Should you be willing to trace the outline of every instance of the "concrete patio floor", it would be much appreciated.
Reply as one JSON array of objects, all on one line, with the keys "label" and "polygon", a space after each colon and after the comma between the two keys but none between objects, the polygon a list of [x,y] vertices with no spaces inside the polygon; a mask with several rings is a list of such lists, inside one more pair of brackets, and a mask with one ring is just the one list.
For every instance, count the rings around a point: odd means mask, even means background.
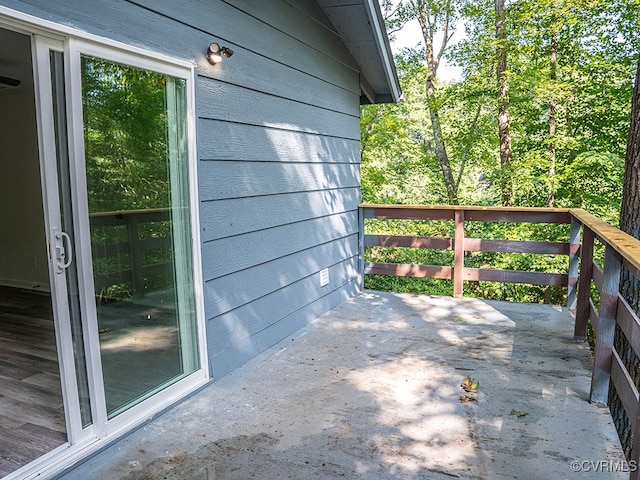
[{"label": "concrete patio floor", "polygon": [[[66,480],[107,479],[145,480],[168,479],[375,479],[624,479],[623,456],[608,410],[588,403],[591,357],[587,344],[572,341],[572,320],[567,310],[559,307],[366,291],[347,301],[225,377],[207,387],[62,477]],[[475,393],[466,393],[461,386],[467,376],[480,383]]]}]

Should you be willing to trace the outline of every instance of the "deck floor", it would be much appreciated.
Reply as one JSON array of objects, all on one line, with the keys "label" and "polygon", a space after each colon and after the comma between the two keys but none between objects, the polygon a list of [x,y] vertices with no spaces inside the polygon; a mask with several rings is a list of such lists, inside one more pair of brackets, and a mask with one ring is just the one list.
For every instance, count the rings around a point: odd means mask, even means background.
[{"label": "deck floor", "polygon": [[[511,479],[596,479],[629,478],[623,467],[623,455],[608,410],[588,403],[591,357],[587,344],[573,342],[571,315],[560,307],[373,292],[365,292],[349,300],[223,378],[210,385],[62,477],[68,479],[262,479]],[[480,383],[476,393],[466,393],[461,386],[467,375]]]}]

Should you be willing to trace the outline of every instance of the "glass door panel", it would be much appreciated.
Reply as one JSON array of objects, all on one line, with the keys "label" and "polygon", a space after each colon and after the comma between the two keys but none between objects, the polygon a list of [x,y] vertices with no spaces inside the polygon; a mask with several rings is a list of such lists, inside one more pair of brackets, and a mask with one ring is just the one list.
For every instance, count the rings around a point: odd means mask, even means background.
[{"label": "glass door panel", "polygon": [[93,276],[103,377],[108,419],[113,417],[199,369],[193,275],[188,175],[185,80],[143,69],[83,55],[81,62],[86,175]]},{"label": "glass door panel", "polygon": [[57,176],[61,229],[55,233],[56,247],[59,255],[64,252],[63,258],[56,258],[56,274],[64,274],[66,282],[66,288],[68,304],[68,314],[74,354],[75,372],[77,385],[81,424],[83,428],[92,424],[91,406],[86,359],[85,343],[82,321],[77,265],[73,258],[74,232],[73,211],[69,165],[69,157],[66,106],[66,94],[64,76],[64,54],[60,51],[50,50],[49,57],[51,76],[51,86],[56,158]]}]

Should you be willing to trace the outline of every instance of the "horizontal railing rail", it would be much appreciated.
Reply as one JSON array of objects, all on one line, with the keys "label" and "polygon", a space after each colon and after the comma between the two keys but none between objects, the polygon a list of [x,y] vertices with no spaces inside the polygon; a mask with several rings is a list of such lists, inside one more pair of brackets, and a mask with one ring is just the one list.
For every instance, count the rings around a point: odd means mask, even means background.
[{"label": "horizontal railing rail", "polygon": [[[640,279],[640,241],[581,209],[522,208],[514,207],[422,206],[386,205],[360,205],[361,273],[447,279],[453,280],[453,296],[462,297],[464,281],[486,281],[567,287],[567,306],[575,310],[574,335],[576,339],[586,339],[590,322],[595,340],[590,402],[609,405],[610,389],[618,396],[622,411],[612,411],[612,416],[623,418],[625,425],[616,425],[619,432],[625,428],[632,432],[628,445],[623,445],[630,464],[639,466],[630,472],[630,479],[640,480],[640,361],[640,322],[636,309],[639,302],[637,298],[633,309],[620,293],[621,272],[625,270],[636,279]],[[542,241],[470,238],[465,236],[465,223],[470,221],[490,222],[539,223],[570,225],[568,238],[564,241]],[[554,273],[465,267],[464,260],[466,252],[492,252],[560,255],[568,257],[568,271]],[[454,237],[426,237],[401,235],[367,234],[366,224],[368,219],[387,220],[404,220],[453,221]],[[365,247],[416,248],[453,251],[452,265],[423,265],[366,261]],[[614,346],[616,327],[626,339],[628,351],[620,352]],[[600,267],[594,258],[594,249],[597,241],[604,247],[604,259]],[[599,300],[592,298],[592,288],[598,292]],[[629,363],[629,358],[636,359],[635,367]]]},{"label": "horizontal railing rail", "polygon": [[170,261],[149,261],[150,252],[171,248],[172,244],[170,232],[162,232],[162,228],[155,229],[159,232],[153,235],[145,235],[141,230],[153,224],[160,225],[169,222],[171,213],[170,209],[156,209],[103,212],[90,215],[90,225],[93,232],[101,230],[101,239],[92,238],[92,254],[94,265],[104,261],[107,265],[112,264],[105,273],[103,268],[94,268],[98,272],[94,276],[95,289],[97,293],[115,284],[128,284],[136,292],[143,292],[147,288],[146,279],[152,276],[172,275],[172,265]]},{"label": "horizontal railing rail", "polygon": [[539,285],[570,286],[569,302],[575,302],[575,286],[577,278],[569,278],[568,274],[505,270],[490,268],[472,268],[464,266],[464,257],[466,252],[490,252],[570,255],[570,261],[577,265],[577,245],[572,246],[569,242],[553,242],[510,240],[494,240],[464,237],[464,224],[469,221],[567,224],[571,224],[571,216],[568,209],[551,209],[490,207],[430,206],[373,205],[361,205],[362,225],[366,219],[447,220],[454,222],[454,237],[423,237],[376,235],[363,235],[363,246],[376,246],[418,248],[442,250],[452,250],[454,254],[453,265],[448,266],[397,264],[377,262],[364,262],[362,273],[447,279],[453,280],[454,297],[463,296],[463,281],[489,281],[509,283],[523,283]]}]

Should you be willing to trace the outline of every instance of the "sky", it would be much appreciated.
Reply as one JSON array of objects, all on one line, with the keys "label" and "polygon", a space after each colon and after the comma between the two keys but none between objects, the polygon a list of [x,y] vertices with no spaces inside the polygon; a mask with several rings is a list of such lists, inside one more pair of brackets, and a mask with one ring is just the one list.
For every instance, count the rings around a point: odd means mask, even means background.
[{"label": "sky", "polygon": [[[424,46],[422,34],[418,21],[414,20],[406,24],[402,30],[394,33],[395,40],[390,43],[394,54],[398,53],[404,48],[415,47],[419,42]],[[457,81],[462,80],[462,69],[453,65],[448,64],[445,58],[438,69],[438,77],[442,82]],[[460,26],[452,39],[452,45],[463,36],[464,27]]]}]

